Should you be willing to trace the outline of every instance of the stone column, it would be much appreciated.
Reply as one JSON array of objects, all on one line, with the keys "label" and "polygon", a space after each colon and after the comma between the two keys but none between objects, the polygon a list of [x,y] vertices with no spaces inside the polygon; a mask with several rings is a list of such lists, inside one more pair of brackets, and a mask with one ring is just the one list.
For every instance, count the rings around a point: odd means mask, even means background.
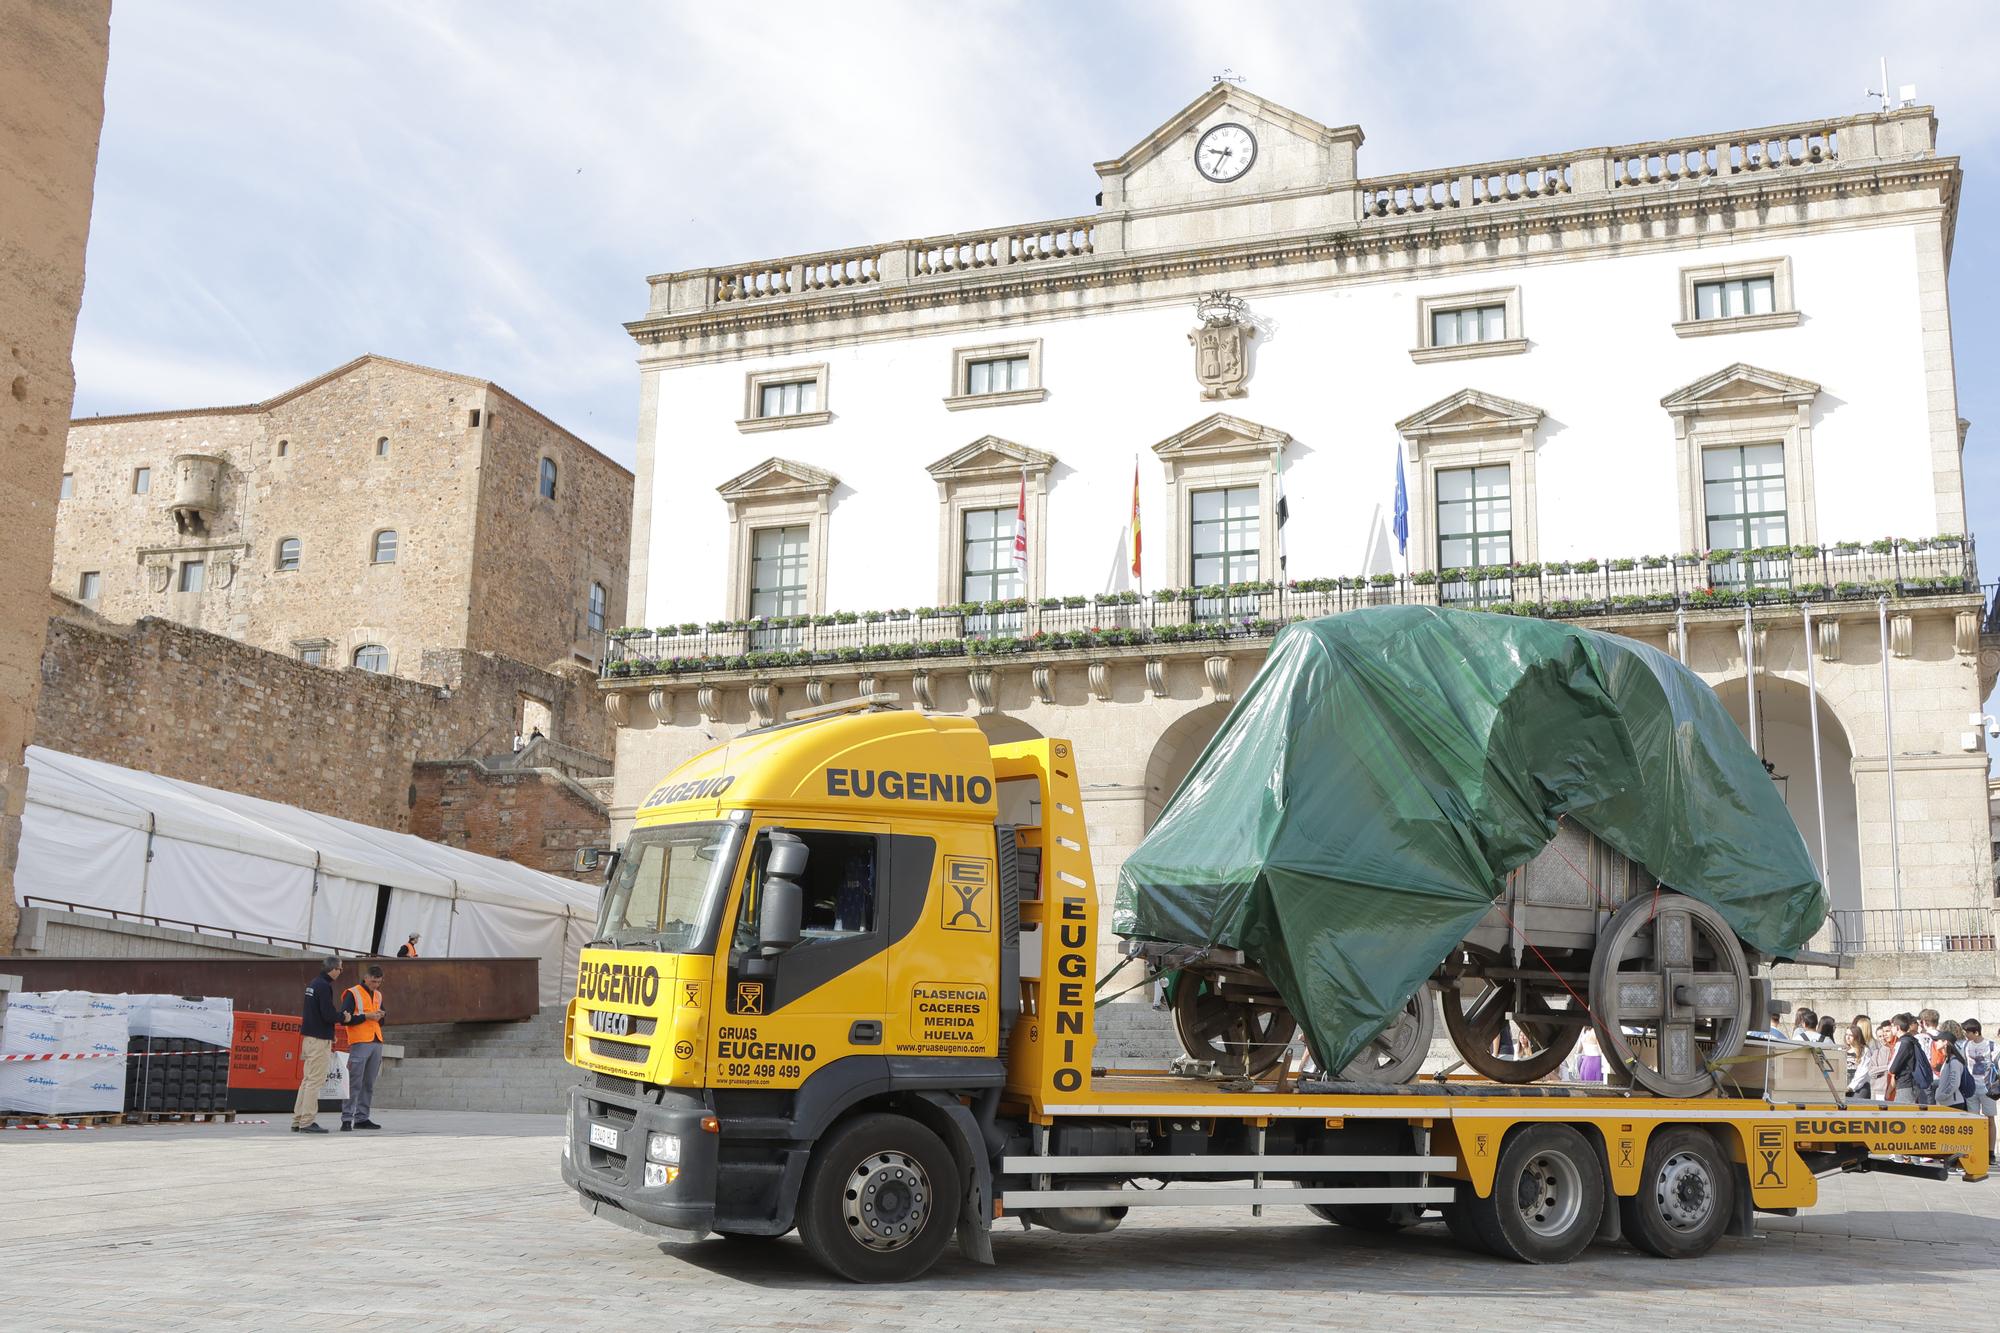
[{"label": "stone column", "polygon": [[0,365],[0,444],[8,463],[0,479],[0,524],[9,534],[11,558],[0,567],[0,948],[11,952],[18,922],[13,879],[26,787],[24,749],[31,737],[47,623],[57,498],[74,395],[71,352],[81,295],[108,54],[110,0],[0,0],[0,87],[8,88],[8,131],[0,140],[0,245],[0,327],[8,330]]}]

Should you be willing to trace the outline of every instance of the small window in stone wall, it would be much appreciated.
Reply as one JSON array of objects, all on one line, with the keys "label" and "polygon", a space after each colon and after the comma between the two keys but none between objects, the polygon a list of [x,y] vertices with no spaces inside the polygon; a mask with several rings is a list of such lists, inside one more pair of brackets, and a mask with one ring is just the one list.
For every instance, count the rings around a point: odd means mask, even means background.
[{"label": "small window in stone wall", "polygon": [[354,666],[365,671],[378,674],[387,672],[389,667],[389,654],[385,646],[371,644],[358,647],[354,653],[353,662]]},{"label": "small window in stone wall", "polygon": [[470,409],[468,414],[469,426],[476,429],[481,424],[481,410],[475,407]]},{"label": "small window in stone wall", "polygon": [[309,645],[298,648],[299,660],[304,664],[312,666],[321,666],[325,665],[326,649],[325,645]]},{"label": "small window in stone wall", "polygon": [[96,601],[100,597],[101,587],[101,575],[99,571],[85,571],[80,575],[78,594],[80,600],[87,603]]},{"label": "small window in stone wall", "polygon": [[371,558],[374,563],[383,564],[396,562],[398,553],[398,535],[395,530],[385,529],[374,534],[371,549]]},{"label": "small window in stone wall", "polygon": [[289,441],[285,439],[280,439],[277,443],[277,448],[276,452],[278,457],[283,458],[288,456],[289,448]]},{"label": "small window in stone wall", "polygon": [[203,590],[205,582],[205,562],[201,560],[187,560],[182,562],[179,570],[178,591],[185,593],[198,593]]},{"label": "small window in stone wall", "polygon": [[60,499],[72,498],[75,492],[75,486],[73,473],[65,472],[61,476],[59,495]]},{"label": "small window in stone wall", "polygon": [[387,457],[390,450],[390,445],[388,437],[384,436],[377,439],[375,450],[376,457]]},{"label": "small window in stone wall", "polygon": [[299,570],[302,547],[300,539],[294,538],[284,538],[277,545],[275,569],[282,572]]},{"label": "small window in stone wall", "polygon": [[554,460],[545,457],[540,461],[539,484],[539,494],[545,499],[555,499],[558,471],[557,465]]},{"label": "small window in stone wall", "polygon": [[141,466],[134,469],[132,484],[132,493],[136,495],[148,494],[150,490],[150,467]]}]

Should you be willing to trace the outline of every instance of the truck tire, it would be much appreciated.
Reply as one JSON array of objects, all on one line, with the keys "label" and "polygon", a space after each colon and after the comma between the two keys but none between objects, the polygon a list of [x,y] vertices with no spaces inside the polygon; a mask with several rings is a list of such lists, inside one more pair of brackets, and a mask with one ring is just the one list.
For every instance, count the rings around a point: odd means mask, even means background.
[{"label": "truck tire", "polygon": [[1726,1231],[1734,1211],[1736,1180],[1730,1159],[1710,1133],[1700,1128],[1684,1127],[1664,1130],[1651,1136],[1646,1148],[1638,1194],[1619,1200],[1624,1233],[1638,1249],[1654,1256],[1673,1259],[1692,1258],[1707,1253]]},{"label": "truck tire", "polygon": [[1597,1152],[1579,1131],[1564,1124],[1528,1125],[1509,1135],[1501,1150],[1491,1194],[1467,1201],[1466,1209],[1484,1244],[1494,1255],[1529,1263],[1565,1263],[1581,1252],[1595,1236],[1602,1214],[1606,1187]]},{"label": "truck tire", "polygon": [[1402,1231],[1416,1221],[1409,1206],[1393,1204],[1307,1204],[1309,1212],[1322,1220],[1350,1229],[1384,1234]]},{"label": "truck tire", "polygon": [[1485,1242],[1472,1215],[1472,1205],[1478,1202],[1469,1182],[1459,1181],[1454,1184],[1455,1197],[1453,1202],[1441,1206],[1440,1211],[1450,1236],[1462,1248],[1473,1253],[1488,1254],[1494,1253]]},{"label": "truck tire", "polygon": [[923,1125],[902,1115],[870,1112],[838,1125],[814,1152],[803,1183],[797,1215],[800,1237],[811,1256],[832,1274],[856,1282],[893,1282],[914,1279],[930,1268],[955,1232],[962,1198],[961,1168],[939,1137]]}]

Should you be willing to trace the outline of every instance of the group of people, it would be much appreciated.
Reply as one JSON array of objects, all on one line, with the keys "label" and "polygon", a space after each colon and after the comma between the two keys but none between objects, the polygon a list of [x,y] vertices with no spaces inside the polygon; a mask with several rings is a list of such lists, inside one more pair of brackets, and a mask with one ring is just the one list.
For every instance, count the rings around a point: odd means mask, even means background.
[{"label": "group of people", "polygon": [[[343,959],[330,957],[323,960],[321,972],[306,987],[301,1018],[301,1081],[292,1116],[292,1132],[328,1133],[317,1121],[320,1092],[329,1074],[336,1028],[345,1028],[349,1042],[348,1093],[342,1104],[340,1131],[376,1131],[383,1127],[371,1119],[372,1099],[381,1064],[383,1045],[383,967],[371,964],[364,968],[359,982],[336,996],[335,984],[344,970]],[[412,933],[398,950],[397,958],[417,959],[420,935]]]},{"label": "group of people", "polygon": [[1989,1158],[1994,1156],[1996,1099],[2000,1099],[2000,1043],[1984,1037],[1979,1019],[1941,1020],[1938,1010],[1926,1008],[1915,1014],[1904,1012],[1875,1024],[1867,1015],[1858,1015],[1844,1029],[1836,1019],[1802,1007],[1795,1012],[1792,1036],[1796,1041],[1842,1048],[1846,1060],[1849,1094],[1867,1100],[1958,1108],[1987,1118]]}]

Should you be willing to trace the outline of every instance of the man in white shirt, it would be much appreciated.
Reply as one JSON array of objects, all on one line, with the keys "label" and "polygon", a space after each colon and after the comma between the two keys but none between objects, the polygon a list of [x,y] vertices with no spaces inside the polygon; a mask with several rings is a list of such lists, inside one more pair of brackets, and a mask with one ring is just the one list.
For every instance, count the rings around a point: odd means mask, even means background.
[{"label": "man in white shirt", "polygon": [[1996,1154],[1996,1094],[2000,1094],[2000,1043],[1984,1038],[1981,1025],[1977,1019],[1967,1018],[1961,1025],[1966,1037],[1960,1044],[1960,1052],[1974,1081],[1976,1091],[1965,1103],[1966,1111],[1985,1116],[1988,1126],[1989,1160],[2000,1161],[2000,1154]]}]

